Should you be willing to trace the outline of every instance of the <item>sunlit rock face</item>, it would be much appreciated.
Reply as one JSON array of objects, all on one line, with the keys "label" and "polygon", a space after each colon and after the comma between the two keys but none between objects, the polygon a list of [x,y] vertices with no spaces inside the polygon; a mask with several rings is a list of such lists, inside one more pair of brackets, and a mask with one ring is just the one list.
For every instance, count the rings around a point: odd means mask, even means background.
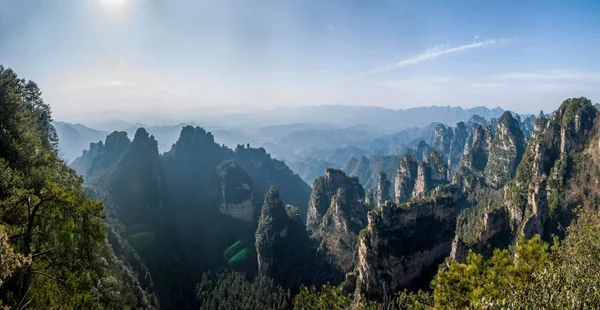
[{"label": "sunlit rock face", "polygon": [[525,150],[525,139],[523,133],[520,128],[519,123],[510,112],[505,112],[498,123],[495,135],[490,146],[488,161],[484,172],[487,184],[495,188],[499,188],[514,177],[516,170]]},{"label": "sunlit rock face", "polygon": [[307,229],[313,241],[318,244],[318,251],[322,253],[327,261],[336,266],[340,270],[344,272],[350,271],[352,266],[358,233],[367,225],[367,214],[371,208],[365,201],[365,193],[357,178],[348,176],[340,170],[334,169],[328,169],[324,175],[313,182],[313,191],[309,205],[309,211],[307,223]]},{"label": "sunlit rock face", "polygon": [[455,228],[455,205],[452,197],[446,196],[410,202],[400,205],[389,202],[374,209],[368,214],[368,226],[361,231],[358,240],[358,254],[355,271],[356,291],[359,298],[366,298],[380,300],[387,296],[391,296],[401,288],[406,287],[419,278],[426,269],[433,267],[450,254]]},{"label": "sunlit rock face", "polygon": [[412,192],[413,192],[418,173],[418,163],[412,156],[408,155],[404,155],[401,164],[399,165],[397,174],[395,182],[395,198],[397,203],[405,202],[409,200],[412,196]]},{"label": "sunlit rock face", "polygon": [[391,183],[388,179],[386,173],[384,172],[380,172],[378,177],[378,181],[376,195],[376,205],[380,205],[391,199],[390,193]]}]

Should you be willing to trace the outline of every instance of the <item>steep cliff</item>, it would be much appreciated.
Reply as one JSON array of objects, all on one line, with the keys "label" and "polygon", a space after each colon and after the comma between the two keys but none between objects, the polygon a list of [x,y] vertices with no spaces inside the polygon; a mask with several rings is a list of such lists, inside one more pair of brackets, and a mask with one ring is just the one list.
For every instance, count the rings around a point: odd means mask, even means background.
[{"label": "steep cliff", "polygon": [[598,190],[595,183],[599,180],[597,151],[598,143],[596,136],[598,132],[598,112],[587,98],[573,98],[565,101],[549,120],[542,118],[537,121],[532,138],[517,173],[515,184],[508,192],[507,205],[511,221],[511,228],[526,236],[544,233],[547,227],[547,220],[552,217],[552,223],[568,221],[572,209],[578,205],[584,206],[595,203]]},{"label": "steep cliff", "polygon": [[454,133],[451,127],[447,127],[442,124],[438,124],[435,129],[434,134],[434,138],[430,146],[436,151],[441,154],[449,154],[451,146],[454,134]]},{"label": "steep cliff", "polygon": [[450,171],[454,171],[458,166],[464,155],[464,151],[468,136],[468,128],[464,122],[459,122],[454,129],[449,149],[446,158],[447,156],[448,167]]},{"label": "steep cliff", "polygon": [[289,219],[278,192],[276,188],[271,188],[265,196],[264,202],[261,213],[255,239],[255,247],[257,252],[258,266],[258,271],[260,275],[271,275],[273,266],[275,249],[282,239],[286,237],[289,223]]},{"label": "steep cliff", "polygon": [[343,272],[351,271],[356,243],[356,239],[360,230],[367,225],[367,214],[370,208],[364,201],[364,191],[357,178],[348,176],[340,170],[328,169],[324,176],[315,180],[309,206],[309,214],[307,222],[307,228],[312,238],[319,246],[319,252],[323,254],[328,262],[334,265]]},{"label": "steep cliff", "polygon": [[349,176],[341,170],[330,168],[325,171],[325,175],[318,178],[313,182],[312,192],[310,196],[306,226],[310,234],[314,234],[320,227],[323,217],[331,205],[332,197],[337,194],[339,188],[345,188],[346,196],[349,201],[359,201],[363,199],[365,195],[363,187],[360,184],[358,178]]},{"label": "steep cliff", "polygon": [[438,186],[448,183],[448,169],[447,165],[444,161],[442,155],[434,151],[427,159],[426,161],[419,163],[418,167],[417,176],[412,196],[418,198],[426,197],[430,192]]},{"label": "steep cliff", "polygon": [[519,123],[510,112],[505,112],[498,122],[495,134],[490,146],[488,162],[484,172],[486,178],[486,182],[491,186],[495,188],[499,188],[514,177],[517,168],[525,149],[525,139],[523,133],[520,128]]},{"label": "steep cliff", "polygon": [[410,202],[399,205],[391,202],[377,207],[368,214],[368,226],[360,232],[358,240],[358,254],[354,277],[347,277],[356,281],[356,291],[358,298],[381,300],[394,295],[400,288],[412,286],[426,277],[430,268],[436,269],[438,264],[451,253],[451,245],[455,229],[455,206],[452,196],[445,196]]},{"label": "steep cliff", "polygon": [[391,199],[390,192],[391,182],[389,181],[386,173],[382,171],[379,174],[377,186],[376,197],[376,205],[380,205]]},{"label": "steep cliff", "polygon": [[411,198],[418,172],[418,162],[414,160],[412,156],[408,155],[404,155],[401,164],[399,165],[395,182],[395,196],[396,202],[400,203],[408,201]]},{"label": "steep cliff", "polygon": [[[255,236],[255,247],[257,256],[258,270],[259,275],[263,275],[273,278],[276,282],[284,287],[295,290],[302,284],[316,284],[327,281],[332,281],[336,278],[331,276],[331,268],[325,261],[321,253],[317,253],[315,244],[310,240],[297,208],[289,204],[284,206],[277,189],[272,187],[265,196]],[[339,273],[336,277],[340,277]]]}]

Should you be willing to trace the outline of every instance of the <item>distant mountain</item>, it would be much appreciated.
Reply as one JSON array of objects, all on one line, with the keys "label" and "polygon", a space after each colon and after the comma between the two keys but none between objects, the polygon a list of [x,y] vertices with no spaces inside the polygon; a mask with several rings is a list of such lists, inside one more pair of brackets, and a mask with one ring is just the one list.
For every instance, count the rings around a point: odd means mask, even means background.
[{"label": "distant mountain", "polygon": [[245,114],[242,118],[238,115],[228,114],[212,118],[211,121],[222,124],[234,123],[240,126],[258,126],[281,125],[297,123],[326,123],[346,127],[350,124],[359,125],[367,125],[379,128],[386,128],[394,130],[412,127],[422,127],[434,122],[442,123],[447,125],[470,119],[473,115],[478,115],[487,119],[499,118],[505,110],[498,108],[490,109],[486,107],[476,107],[468,109],[460,107],[442,107],[436,106],[394,110],[380,107],[366,106],[324,105],[287,108],[277,108],[267,112],[263,111]]},{"label": "distant mountain", "polygon": [[79,156],[81,156],[83,150],[89,148],[90,143],[99,141],[104,139],[107,134],[107,132],[102,131],[87,127],[80,124],[74,124],[57,121],[53,123],[59,139],[59,153],[63,160],[70,162]]}]

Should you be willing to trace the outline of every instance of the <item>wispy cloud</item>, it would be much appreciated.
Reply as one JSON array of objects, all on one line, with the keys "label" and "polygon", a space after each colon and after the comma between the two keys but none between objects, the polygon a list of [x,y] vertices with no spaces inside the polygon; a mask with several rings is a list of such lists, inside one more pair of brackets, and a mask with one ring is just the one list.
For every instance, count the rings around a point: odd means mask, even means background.
[{"label": "wispy cloud", "polygon": [[420,54],[401,61],[389,64],[375,68],[366,72],[368,74],[393,70],[431,60],[441,56],[453,53],[465,51],[477,48],[480,48],[498,43],[504,41],[504,40],[487,39],[482,41],[475,42],[468,44],[455,47],[451,47],[449,44],[441,45],[429,48]]},{"label": "wispy cloud", "polygon": [[505,80],[525,80],[529,81],[544,80],[562,80],[585,81],[600,81],[600,74],[596,72],[578,71],[563,71],[559,70],[557,71],[549,71],[527,72],[517,72],[501,74],[495,76],[495,78]]}]

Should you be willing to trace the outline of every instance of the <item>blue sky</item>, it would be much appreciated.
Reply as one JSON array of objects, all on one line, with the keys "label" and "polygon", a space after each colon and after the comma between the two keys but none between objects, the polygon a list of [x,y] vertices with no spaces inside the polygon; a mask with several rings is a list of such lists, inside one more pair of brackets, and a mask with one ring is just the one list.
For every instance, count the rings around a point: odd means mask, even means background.
[{"label": "blue sky", "polygon": [[551,111],[568,97],[586,96],[596,102],[600,101],[600,1],[336,1],[299,1],[101,0],[7,0],[0,3],[0,63],[13,68],[21,75],[38,82],[57,119],[74,120],[94,118],[111,118],[117,115],[148,115],[185,119],[208,113],[288,106],[331,104],[374,105],[398,109],[433,105],[502,107],[520,112]]}]

